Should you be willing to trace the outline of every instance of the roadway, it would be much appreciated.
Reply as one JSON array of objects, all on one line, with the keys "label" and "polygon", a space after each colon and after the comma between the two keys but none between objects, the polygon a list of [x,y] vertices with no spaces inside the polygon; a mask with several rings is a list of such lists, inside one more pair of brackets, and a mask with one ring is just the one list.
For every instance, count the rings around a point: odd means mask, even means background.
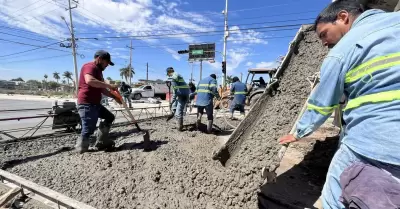
[{"label": "roadway", "polygon": [[[11,118],[25,117],[42,115],[47,113],[50,109],[46,110],[22,111],[18,111],[6,112],[3,110],[28,109],[47,108],[51,108],[52,104],[52,100],[24,100],[8,98],[0,98],[0,119]],[[32,119],[10,120],[4,121],[0,121],[0,131],[8,133],[16,137],[20,137],[24,135],[28,130],[20,131],[12,131],[12,129],[18,129],[25,128],[34,127],[45,119],[43,118],[36,118]],[[147,115],[145,110],[136,109],[139,108],[159,107],[159,104],[140,103],[134,103],[133,106],[134,110],[131,111],[136,119],[141,119],[155,116],[160,116],[164,114],[162,108],[158,108],[148,109]],[[34,135],[46,134],[54,132],[51,127],[53,120],[50,116],[44,123],[43,126],[48,126],[50,127],[39,129]],[[116,113],[115,110],[120,110],[123,108],[120,108],[111,103],[110,110],[117,116],[115,123],[126,122],[127,120],[121,112]],[[9,138],[0,133],[0,139],[7,139]],[[162,106],[167,106],[167,102],[163,102]],[[32,133],[32,131],[26,135],[24,136],[30,136]],[[163,108],[166,110],[169,108]]]}]

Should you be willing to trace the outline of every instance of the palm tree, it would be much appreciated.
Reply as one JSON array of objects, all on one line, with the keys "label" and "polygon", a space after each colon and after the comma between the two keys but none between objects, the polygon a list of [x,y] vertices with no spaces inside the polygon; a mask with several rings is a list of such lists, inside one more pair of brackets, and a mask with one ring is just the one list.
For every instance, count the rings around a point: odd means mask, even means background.
[{"label": "palm tree", "polygon": [[59,81],[60,77],[58,72],[54,72],[53,74],[53,78],[57,80],[57,84]]},{"label": "palm tree", "polygon": [[62,80],[62,84],[66,85],[64,84],[66,84],[66,80]]},{"label": "palm tree", "polygon": [[110,77],[105,78],[110,81],[112,81],[112,78]]},{"label": "palm tree", "polygon": [[67,78],[67,82],[69,86],[69,80],[72,80],[72,74],[73,76],[72,72],[66,71],[63,73],[63,76],[66,80]]},{"label": "palm tree", "polygon": [[47,81],[48,75],[46,74],[45,73],[43,83],[45,87],[46,91],[47,89]]},{"label": "palm tree", "polygon": [[126,82],[128,82],[128,78],[130,82],[129,82],[131,85],[131,79],[132,81],[133,74],[135,74],[134,70],[129,64],[128,67],[121,68],[120,71],[120,75],[123,80],[125,77]]},{"label": "palm tree", "polygon": [[45,81],[47,81],[48,75],[46,73],[44,76]]}]

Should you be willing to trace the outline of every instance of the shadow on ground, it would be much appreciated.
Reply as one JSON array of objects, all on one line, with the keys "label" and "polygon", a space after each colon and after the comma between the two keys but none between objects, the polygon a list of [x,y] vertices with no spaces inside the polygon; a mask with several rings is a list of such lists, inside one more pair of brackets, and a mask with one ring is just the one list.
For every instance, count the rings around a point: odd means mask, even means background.
[{"label": "shadow on ground", "polygon": [[319,198],[323,187],[330,162],[338,146],[338,136],[334,137],[328,137],[323,141],[316,141],[312,150],[304,158],[304,160],[287,171],[278,176],[275,183],[271,183],[265,184],[261,187],[261,191],[258,196],[258,202],[259,208],[266,209],[282,209],[293,208],[297,209],[302,208],[314,208],[313,205]]},{"label": "shadow on ground", "polygon": [[6,161],[1,167],[3,170],[16,166],[20,164],[26,163],[32,161],[38,160],[44,158],[45,158],[59,154],[65,152],[71,151],[74,148],[68,147],[62,147],[56,151],[49,153],[38,155],[26,157],[21,159],[17,159]]}]

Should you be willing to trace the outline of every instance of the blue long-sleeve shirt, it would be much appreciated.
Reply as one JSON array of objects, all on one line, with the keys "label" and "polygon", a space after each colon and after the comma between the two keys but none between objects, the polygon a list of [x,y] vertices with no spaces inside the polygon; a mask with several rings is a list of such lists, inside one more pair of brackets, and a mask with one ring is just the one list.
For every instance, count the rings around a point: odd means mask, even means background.
[{"label": "blue long-sleeve shirt", "polygon": [[348,102],[343,115],[346,125],[342,142],[360,155],[383,162],[400,165],[400,72],[400,12],[386,13],[380,10],[373,9],[362,13],[354,22],[349,32],[332,48],[322,64],[320,83],[311,96],[308,102],[308,107],[298,123],[294,134],[295,138],[302,138],[310,134],[323,124],[336,108],[343,93],[347,96]]},{"label": "blue long-sleeve shirt", "polygon": [[212,105],[214,97],[215,97],[219,98],[219,94],[217,88],[217,80],[211,77],[206,77],[199,82],[197,89],[197,94],[196,105],[199,106],[205,106]]}]

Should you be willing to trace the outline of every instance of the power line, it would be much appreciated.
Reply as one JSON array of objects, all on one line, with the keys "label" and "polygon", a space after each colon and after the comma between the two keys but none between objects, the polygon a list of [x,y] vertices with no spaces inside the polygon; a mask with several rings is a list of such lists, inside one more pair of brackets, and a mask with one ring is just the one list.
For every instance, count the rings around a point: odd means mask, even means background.
[{"label": "power line", "polygon": [[40,60],[50,59],[54,58],[63,57],[71,56],[68,54],[66,55],[51,56],[47,57],[39,58],[30,59],[20,60],[16,60],[7,62],[3,62],[0,64],[6,64],[18,62],[24,62],[31,61],[29,62]]},{"label": "power line", "polygon": [[[175,33],[159,35],[155,34],[151,35],[147,35],[129,36],[119,36],[99,37],[89,37],[77,38],[80,39],[84,40],[87,39],[92,39],[96,40],[101,39],[112,39],[131,38],[135,38],[152,37],[156,37],[173,36],[182,35],[201,34],[214,33],[221,32],[225,32],[223,31],[215,30],[217,31],[205,31],[195,32],[179,33]],[[270,26],[258,27],[248,28],[236,29],[232,29],[228,30],[231,32],[233,31],[252,30],[262,29],[275,28],[282,28],[289,27],[300,26],[304,24],[292,24],[290,25],[282,25]]]},{"label": "power line", "polygon": [[39,2],[40,1],[42,0],[38,0],[28,5],[13,12],[14,13],[16,13],[20,11],[33,5]]},{"label": "power line", "polygon": [[289,13],[285,13],[272,15],[262,16],[251,17],[236,19],[232,19],[232,21],[238,21],[252,19],[258,19],[263,18],[276,17],[285,16],[301,14],[305,14],[315,12],[320,12],[316,10],[312,10],[312,11],[299,12]]},{"label": "power line", "polygon": [[[284,20],[272,21],[262,22],[252,23],[242,24],[238,25],[233,23],[234,24],[229,24],[235,26],[240,26],[255,25],[262,24],[277,23],[281,23],[297,21],[301,21],[305,20],[310,21],[308,20],[313,20],[316,18],[304,18],[300,19],[299,18],[295,19]],[[134,31],[137,32],[160,32],[173,31],[177,31],[175,30],[144,30],[142,31]],[[80,34],[111,34],[109,33],[99,33],[90,32],[86,33],[77,33]],[[225,27],[223,26],[215,26],[218,27]],[[119,33],[118,31],[117,33]]]},{"label": "power line", "polygon": [[31,40],[38,41],[40,42],[49,43],[49,41],[46,41],[38,39],[31,38],[17,35],[3,32],[0,32],[0,34],[5,34],[11,36],[18,37]]},{"label": "power line", "polygon": [[[36,50],[44,48],[46,48],[52,45],[61,43],[63,41],[57,42],[43,46],[32,45],[24,43],[16,42],[14,42],[22,45],[28,45],[37,47],[29,50],[27,50],[23,51],[9,54],[4,55],[0,55],[0,57],[6,57],[19,54],[25,53]],[[0,40],[8,42],[12,42],[11,41],[3,39],[0,39]],[[59,51],[67,52],[68,51],[58,50]],[[47,48],[50,49],[52,48]],[[55,48],[54,50],[56,50]]]}]

